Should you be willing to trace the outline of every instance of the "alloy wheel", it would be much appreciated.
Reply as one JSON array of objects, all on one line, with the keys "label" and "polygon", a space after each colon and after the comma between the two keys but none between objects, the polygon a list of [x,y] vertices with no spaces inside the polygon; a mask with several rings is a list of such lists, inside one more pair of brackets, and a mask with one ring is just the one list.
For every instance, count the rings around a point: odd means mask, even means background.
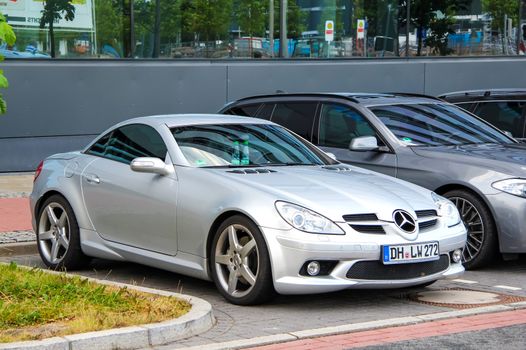
[{"label": "alloy wheel", "polygon": [[462,260],[464,263],[473,260],[479,253],[483,247],[485,236],[485,228],[480,213],[472,203],[464,198],[458,197],[450,197],[449,199],[455,204],[459,211],[463,222],[467,229],[467,239],[466,244],[463,250],[463,255]]},{"label": "alloy wheel", "polygon": [[68,216],[64,208],[59,204],[55,202],[50,202],[44,209],[41,214],[38,227],[38,242],[43,256],[50,264],[59,264],[64,258],[69,249],[70,241],[70,224]]},{"label": "alloy wheel", "polygon": [[247,227],[239,224],[233,224],[228,226],[221,232],[215,248],[215,267],[220,285],[230,295],[237,298],[243,297],[250,293],[257,281],[260,265],[260,257],[256,241],[253,235]]}]

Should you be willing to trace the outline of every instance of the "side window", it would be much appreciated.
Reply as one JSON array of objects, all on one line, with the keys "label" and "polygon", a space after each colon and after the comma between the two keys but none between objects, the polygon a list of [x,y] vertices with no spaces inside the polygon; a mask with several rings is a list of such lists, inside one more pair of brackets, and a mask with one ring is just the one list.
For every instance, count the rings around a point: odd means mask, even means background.
[{"label": "side window", "polygon": [[103,137],[88,150],[88,153],[100,156],[127,164],[131,163],[132,160],[138,157],[156,157],[164,160],[166,156],[167,150],[166,146],[160,135],[150,126],[138,124],[124,126],[115,130],[109,134]]},{"label": "side window", "polygon": [[468,111],[472,111],[475,104],[476,103],[460,103],[456,104],[456,105]]},{"label": "side window", "polygon": [[278,103],[276,106],[272,115],[272,121],[285,127],[291,130],[302,137],[310,141],[312,138],[312,131],[315,113],[317,107],[317,103],[305,102],[292,102],[290,103]]},{"label": "side window", "polygon": [[88,149],[86,153],[97,156],[104,156],[104,152],[109,139],[112,133],[113,132],[109,132],[109,133],[105,135],[98,140]]},{"label": "side window", "polygon": [[276,105],[272,103],[270,104],[266,103],[268,104],[264,104],[259,110],[256,115],[256,117],[261,119],[270,120],[272,114],[275,106]]},{"label": "side window", "polygon": [[523,138],[524,128],[524,115],[523,113],[524,103],[515,101],[509,102],[504,101],[500,102],[494,102],[480,103],[474,113],[503,131],[509,131],[515,137]]},{"label": "side window", "polygon": [[236,106],[228,110],[225,114],[233,115],[246,116],[254,117],[256,114],[261,104],[252,104],[248,105]]},{"label": "side window", "polygon": [[376,132],[368,121],[360,114],[356,111],[346,106],[338,104],[323,104],[321,112],[319,130],[319,145],[323,146],[347,149],[352,139],[361,136],[376,136]]}]

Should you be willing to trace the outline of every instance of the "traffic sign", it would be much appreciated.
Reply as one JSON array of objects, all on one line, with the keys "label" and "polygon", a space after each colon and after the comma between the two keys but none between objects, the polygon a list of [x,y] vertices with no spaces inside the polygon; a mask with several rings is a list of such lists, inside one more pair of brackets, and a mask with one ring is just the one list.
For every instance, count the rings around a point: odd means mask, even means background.
[{"label": "traffic sign", "polygon": [[327,20],[325,23],[325,41],[331,42],[334,41],[334,22],[331,20]]},{"label": "traffic sign", "polygon": [[364,39],[365,37],[365,28],[366,24],[364,19],[358,19],[357,22],[357,39]]}]

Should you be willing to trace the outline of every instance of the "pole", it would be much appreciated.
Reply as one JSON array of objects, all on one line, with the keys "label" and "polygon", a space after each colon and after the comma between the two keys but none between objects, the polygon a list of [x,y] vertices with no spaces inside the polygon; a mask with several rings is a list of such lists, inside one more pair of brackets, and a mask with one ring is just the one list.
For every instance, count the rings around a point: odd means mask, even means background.
[{"label": "pole", "polygon": [[158,58],[160,53],[160,25],[161,17],[160,0],[156,0],[155,5],[155,12],[154,33],[154,44],[152,57],[154,58]]},{"label": "pole", "polygon": [[95,1],[91,1],[92,17],[92,40],[93,44],[92,47],[92,54],[96,56],[97,54],[98,49],[97,45],[97,41],[96,28],[97,30],[96,23],[96,16]]},{"label": "pole", "polygon": [[130,10],[130,46],[129,53],[130,51],[130,56],[132,59],[135,55],[135,31],[134,26],[135,28],[134,11],[134,0],[129,0],[130,4],[129,8]]},{"label": "pole", "polygon": [[407,5],[406,22],[406,55],[404,56],[409,57],[410,53],[409,38],[410,40],[410,21],[411,17],[410,13],[411,9],[410,8],[410,4],[411,0],[406,0]]},{"label": "pole", "polygon": [[280,47],[279,54],[280,52],[280,57],[284,58],[288,57],[288,53],[287,32],[287,0],[280,0]]},{"label": "pole", "polygon": [[270,53],[270,57],[274,57],[274,0],[269,0],[269,39]]},{"label": "pole", "polygon": [[522,0],[518,0],[519,4],[518,22],[517,25],[516,41],[517,51],[517,55],[519,55],[520,49],[520,45],[522,33],[522,24],[521,26],[522,20],[522,11],[523,7]]}]

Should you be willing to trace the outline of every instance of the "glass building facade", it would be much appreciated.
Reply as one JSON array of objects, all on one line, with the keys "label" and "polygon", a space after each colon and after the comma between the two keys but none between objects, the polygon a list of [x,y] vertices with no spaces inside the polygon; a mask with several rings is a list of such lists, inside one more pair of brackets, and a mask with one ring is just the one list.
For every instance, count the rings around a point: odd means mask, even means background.
[{"label": "glass building facade", "polygon": [[[412,57],[421,56],[501,56],[525,54],[526,48],[526,0],[273,0],[70,0],[0,0],[0,9],[15,30],[17,41],[13,47],[2,46],[0,53],[9,58],[69,59],[73,58],[92,59],[148,58],[175,59],[231,59],[244,58],[257,59],[290,58],[297,59]],[[42,20],[45,7],[54,15],[53,25]],[[73,18],[67,15],[72,6],[74,10]]]}]

